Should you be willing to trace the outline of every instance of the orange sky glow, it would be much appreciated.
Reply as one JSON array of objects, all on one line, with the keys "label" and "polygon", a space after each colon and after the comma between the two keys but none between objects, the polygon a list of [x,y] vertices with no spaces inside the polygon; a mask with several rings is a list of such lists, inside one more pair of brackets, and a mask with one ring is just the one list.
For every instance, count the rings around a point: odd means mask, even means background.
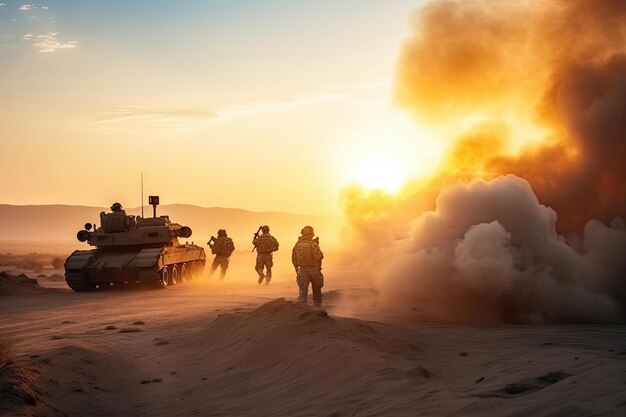
[{"label": "orange sky glow", "polygon": [[340,213],[339,193],[348,183],[357,182],[368,188],[397,189],[405,178],[425,174],[439,163],[444,146],[435,133],[420,126],[405,112],[393,106],[393,86],[398,56],[409,30],[410,15],[420,1],[403,1],[391,6],[369,4],[380,12],[365,11],[362,2],[341,5],[323,1],[317,6],[280,2],[265,6],[253,1],[243,5],[218,4],[212,8],[197,1],[174,10],[166,4],[144,17],[139,7],[113,1],[108,6],[34,3],[29,10],[9,2],[0,7],[2,46],[0,50],[0,135],[4,157],[0,169],[3,180],[0,204],[72,204],[105,206],[118,200],[131,207],[140,205],[140,173],[145,177],[145,194],[160,194],[163,202],[317,214]]}]

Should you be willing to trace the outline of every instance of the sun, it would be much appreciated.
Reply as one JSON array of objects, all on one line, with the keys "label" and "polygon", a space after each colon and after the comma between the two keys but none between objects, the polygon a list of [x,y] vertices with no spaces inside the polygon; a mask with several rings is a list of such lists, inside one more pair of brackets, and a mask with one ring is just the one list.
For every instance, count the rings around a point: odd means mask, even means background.
[{"label": "sun", "polygon": [[426,177],[432,174],[440,164],[446,147],[446,142],[441,139],[439,132],[418,124],[409,116],[384,107],[380,111],[382,116],[373,117],[365,123],[354,126],[343,132],[337,138],[333,154],[334,161],[331,175],[337,183],[343,186],[356,183],[369,190],[380,189],[390,193],[397,193],[406,181]]},{"label": "sun", "polygon": [[365,161],[353,174],[354,180],[367,189],[382,189],[389,192],[396,192],[407,176],[402,171],[400,164],[390,158],[386,158],[382,156],[374,156]]}]

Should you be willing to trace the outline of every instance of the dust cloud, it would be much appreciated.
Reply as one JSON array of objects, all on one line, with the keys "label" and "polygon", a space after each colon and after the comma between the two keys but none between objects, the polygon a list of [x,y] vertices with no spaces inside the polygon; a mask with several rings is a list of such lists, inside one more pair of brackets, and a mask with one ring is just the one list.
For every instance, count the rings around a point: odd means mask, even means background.
[{"label": "dust cloud", "polygon": [[513,176],[502,176],[488,182],[480,179],[446,188],[437,198],[437,210],[424,212],[412,222],[408,238],[400,240],[393,246],[393,259],[386,267],[378,284],[390,302],[404,301],[415,304],[436,302],[445,306],[440,313],[450,316],[456,314],[468,321],[507,322],[623,322],[626,289],[623,272],[626,268],[626,229],[622,220],[617,218],[609,227],[596,219],[587,223],[578,244],[580,252],[569,245],[555,232],[556,213],[548,207],[541,205],[526,180]]},{"label": "dust cloud", "polygon": [[552,0],[523,2],[479,1],[429,1],[413,15],[413,35],[404,46],[398,65],[395,95],[397,104],[414,115],[417,122],[438,130],[449,146],[436,173],[410,181],[396,194],[350,187],[341,195],[348,223],[345,236],[348,246],[344,256],[373,268],[377,288],[392,305],[402,299],[410,304],[435,303],[447,321],[520,322],[624,322],[626,314],[626,228],[626,3],[619,1]]}]

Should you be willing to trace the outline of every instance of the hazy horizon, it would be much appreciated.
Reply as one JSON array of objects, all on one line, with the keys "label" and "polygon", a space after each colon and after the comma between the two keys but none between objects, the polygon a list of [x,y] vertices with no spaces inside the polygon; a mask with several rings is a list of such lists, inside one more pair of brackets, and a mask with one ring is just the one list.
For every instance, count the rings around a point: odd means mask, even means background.
[{"label": "hazy horizon", "polygon": [[[236,210],[249,213],[262,214],[266,213],[277,214],[327,217],[338,218],[342,217],[342,213],[314,213],[278,211],[264,211],[252,210],[247,208],[237,207],[215,206],[204,206],[196,204],[186,203],[165,203],[158,206],[157,211],[158,213],[159,208],[165,208],[171,206],[186,206],[204,209],[213,209]],[[106,211],[110,211],[110,204],[101,206],[97,205],[72,204],[58,203],[32,204],[13,204],[0,202],[0,206],[23,207],[44,207],[48,206],[61,207],[71,207],[94,208],[101,209]],[[127,212],[132,212],[141,210],[142,206],[129,206],[122,204]],[[152,206],[146,204],[143,206],[145,212],[151,215],[152,211]]]}]

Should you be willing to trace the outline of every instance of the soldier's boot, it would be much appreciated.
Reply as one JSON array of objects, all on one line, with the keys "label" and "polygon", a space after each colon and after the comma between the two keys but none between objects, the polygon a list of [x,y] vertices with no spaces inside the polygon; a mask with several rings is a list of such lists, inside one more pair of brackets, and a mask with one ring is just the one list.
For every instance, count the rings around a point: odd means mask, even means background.
[{"label": "soldier's boot", "polygon": [[271,268],[267,268],[266,277],[266,285],[269,285],[272,278],[272,272]]},{"label": "soldier's boot", "polygon": [[226,274],[226,269],[224,268],[222,268],[220,272],[220,281],[223,281]]}]

